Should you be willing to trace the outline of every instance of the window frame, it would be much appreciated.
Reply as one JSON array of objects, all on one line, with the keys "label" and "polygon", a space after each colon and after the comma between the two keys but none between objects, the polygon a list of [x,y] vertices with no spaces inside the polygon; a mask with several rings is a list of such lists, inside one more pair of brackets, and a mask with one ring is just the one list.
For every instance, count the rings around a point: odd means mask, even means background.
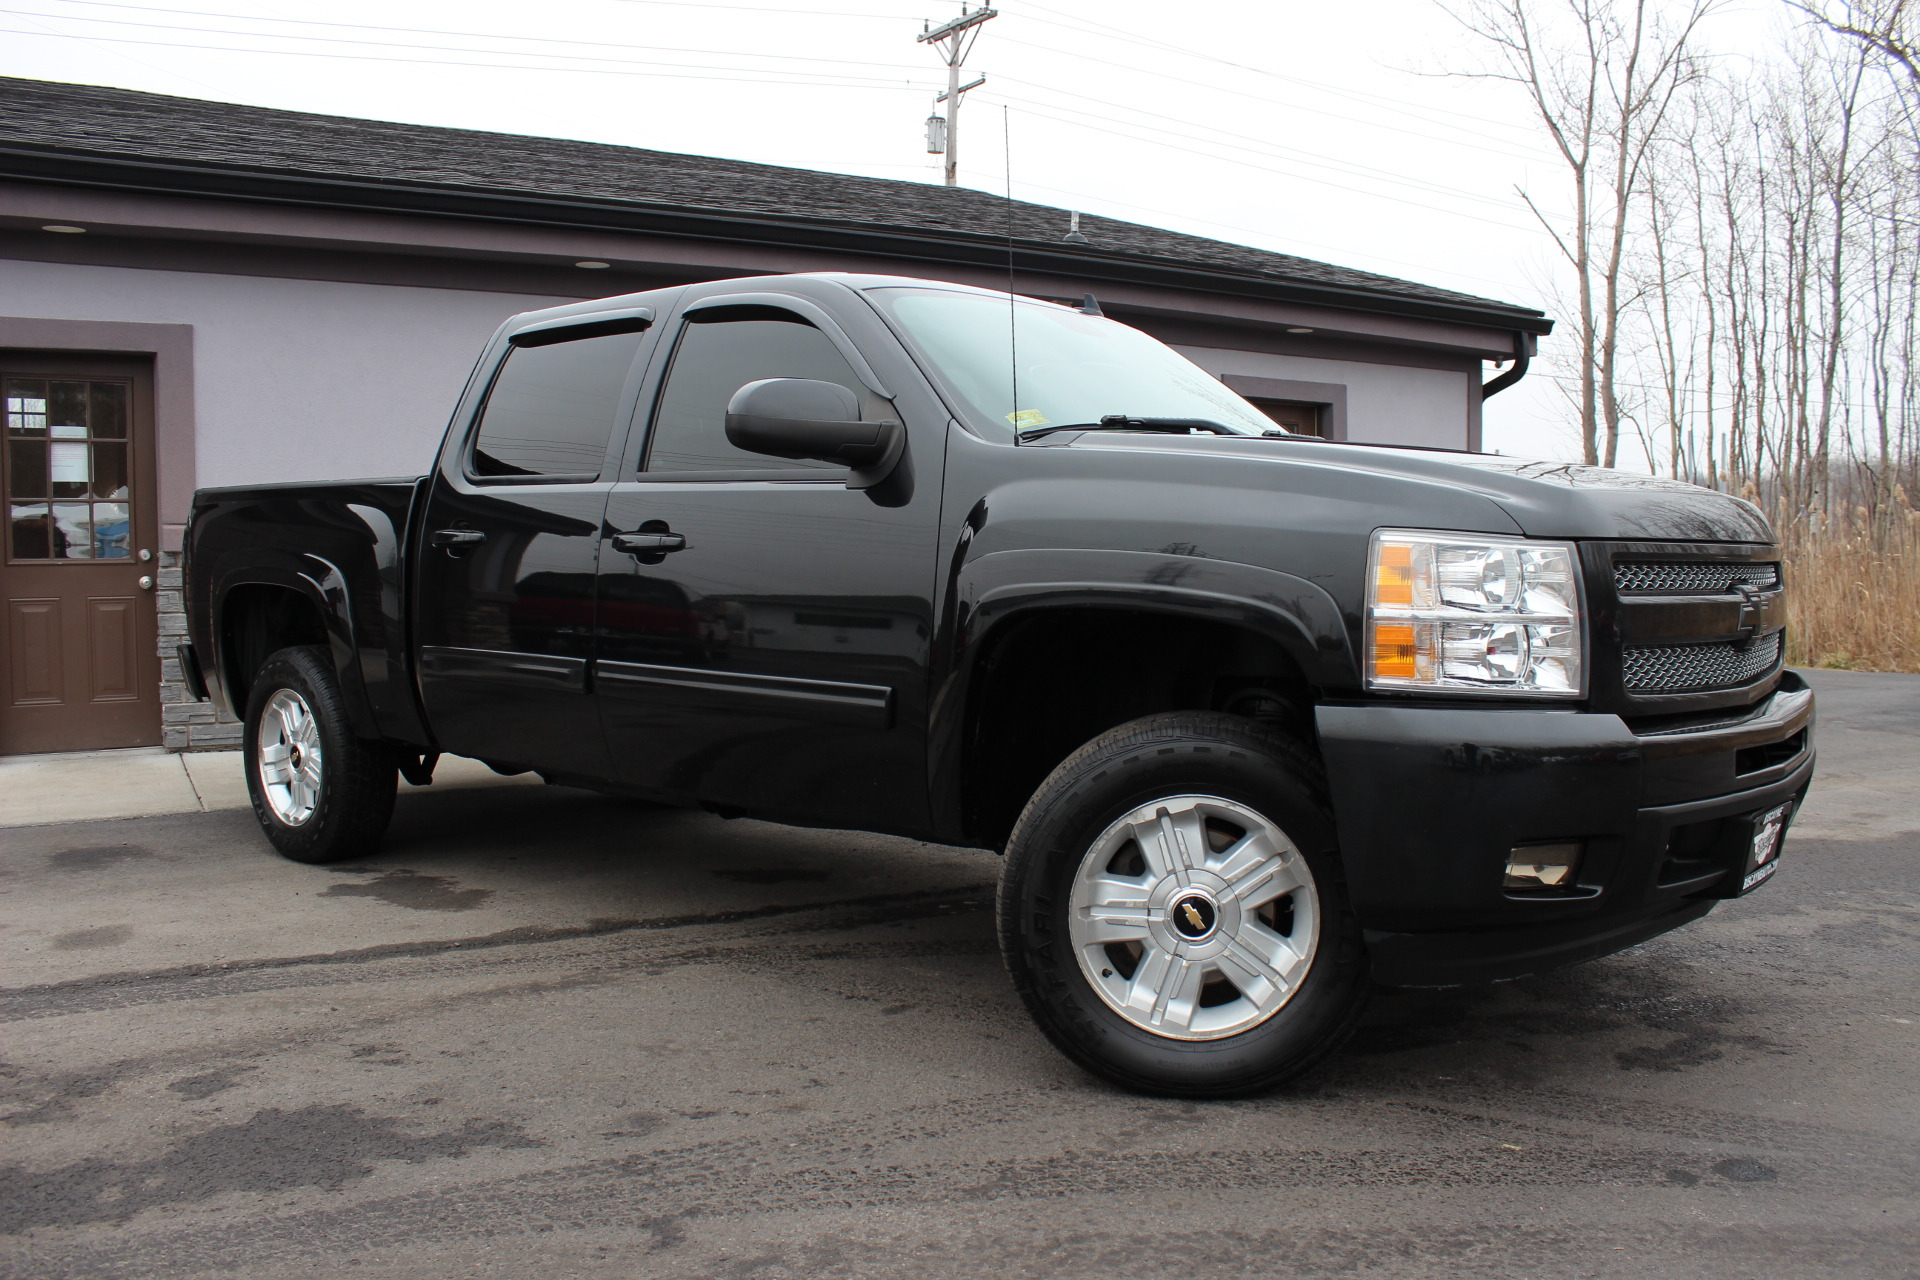
[{"label": "window frame", "polygon": [[[652,307],[642,307],[563,318],[529,325],[508,334],[474,406],[456,460],[462,482],[481,487],[601,483],[612,465],[617,470],[626,428],[631,419],[631,404],[650,360],[649,339],[645,336],[656,316]],[[479,474],[472,464],[490,401],[515,352],[525,349],[534,349],[624,334],[640,335],[608,421],[608,439],[596,471],[509,476]]]},{"label": "window frame", "polygon": [[865,357],[830,313],[812,300],[782,293],[758,291],[710,295],[685,305],[676,316],[670,340],[658,343],[659,371],[634,413],[637,419],[644,405],[644,421],[636,424],[637,448],[631,450],[631,466],[623,455],[616,478],[622,483],[707,483],[730,482],[822,484],[845,488],[851,468],[775,467],[708,470],[652,471],[648,467],[656,437],[656,426],[677,357],[691,327],[704,323],[696,318],[702,312],[739,307],[764,307],[790,312],[796,319],[824,335],[870,394],[891,404],[894,399]]}]

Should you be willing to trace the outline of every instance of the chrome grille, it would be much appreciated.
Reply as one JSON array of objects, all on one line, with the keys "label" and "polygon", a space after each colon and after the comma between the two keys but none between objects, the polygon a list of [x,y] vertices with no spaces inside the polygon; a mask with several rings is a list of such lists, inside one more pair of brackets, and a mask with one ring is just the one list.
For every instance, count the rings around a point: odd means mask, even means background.
[{"label": "chrome grille", "polygon": [[1727,562],[1693,561],[1618,563],[1614,565],[1615,588],[1619,594],[1723,594],[1734,584],[1749,584],[1762,589],[1771,589],[1779,584],[1778,565]]},{"label": "chrome grille", "polygon": [[1629,693],[1666,693],[1737,687],[1769,673],[1779,663],[1782,637],[1779,632],[1745,644],[1737,642],[1629,647],[1623,651],[1623,682]]}]

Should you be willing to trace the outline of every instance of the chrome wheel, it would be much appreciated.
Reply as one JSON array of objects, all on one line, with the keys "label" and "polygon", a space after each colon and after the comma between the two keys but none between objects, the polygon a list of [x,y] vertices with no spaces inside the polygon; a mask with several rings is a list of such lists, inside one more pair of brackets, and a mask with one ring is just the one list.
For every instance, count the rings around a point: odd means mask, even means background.
[{"label": "chrome wheel", "polygon": [[1069,936],[1083,973],[1103,1000],[1130,1023],[1156,1035],[1181,1040],[1210,1040],[1244,1032],[1276,1014],[1297,993],[1314,960],[1319,934],[1319,895],[1305,858],[1281,829],[1247,806],[1214,796],[1180,794],[1140,806],[1113,823],[1090,847],[1075,877],[1068,918]]},{"label": "chrome wheel", "polygon": [[275,818],[289,826],[300,826],[311,818],[318,802],[323,775],[323,756],[319,728],[309,705],[301,695],[288,687],[275,691],[260,715],[256,741],[261,790]]}]

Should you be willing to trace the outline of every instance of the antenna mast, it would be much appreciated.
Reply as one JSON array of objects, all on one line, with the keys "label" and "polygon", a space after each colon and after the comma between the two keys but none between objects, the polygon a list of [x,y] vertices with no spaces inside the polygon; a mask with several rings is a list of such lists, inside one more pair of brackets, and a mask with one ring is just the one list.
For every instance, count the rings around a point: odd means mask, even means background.
[{"label": "antenna mast", "polygon": [[957,151],[959,110],[962,94],[985,83],[984,75],[963,86],[959,76],[965,59],[978,37],[980,25],[997,16],[997,10],[986,6],[969,12],[964,3],[961,15],[937,27],[928,24],[916,41],[934,47],[949,68],[948,89],[934,100],[948,105],[945,120],[937,127],[938,115],[929,118],[928,151],[934,154],[945,153],[945,185],[957,186]]}]

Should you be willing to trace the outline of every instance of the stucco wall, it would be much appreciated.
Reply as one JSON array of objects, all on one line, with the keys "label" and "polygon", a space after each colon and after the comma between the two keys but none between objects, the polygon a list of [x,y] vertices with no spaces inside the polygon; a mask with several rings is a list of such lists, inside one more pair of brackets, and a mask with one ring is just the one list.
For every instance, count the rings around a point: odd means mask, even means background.
[{"label": "stucco wall", "polygon": [[413,287],[298,280],[0,260],[0,312],[13,316],[194,325],[197,486],[420,473],[429,465],[456,398],[486,338],[507,315],[573,300]]},{"label": "stucco wall", "polygon": [[1178,350],[1209,372],[1342,385],[1347,386],[1347,438],[1353,441],[1468,448],[1470,382],[1467,373],[1451,371],[1179,345]]}]

